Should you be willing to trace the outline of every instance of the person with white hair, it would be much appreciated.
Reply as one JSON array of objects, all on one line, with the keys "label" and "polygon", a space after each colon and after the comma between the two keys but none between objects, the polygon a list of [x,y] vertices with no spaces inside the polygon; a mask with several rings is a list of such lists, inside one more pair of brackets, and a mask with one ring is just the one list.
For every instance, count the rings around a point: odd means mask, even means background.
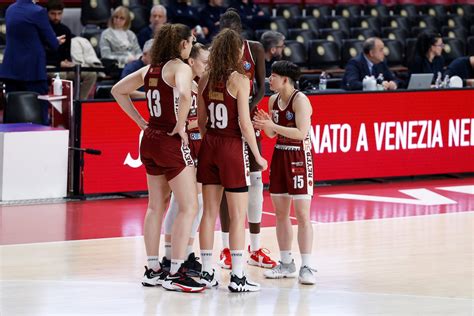
[{"label": "person with white hair", "polygon": [[[142,56],[136,60],[132,61],[125,65],[124,69],[122,71],[120,79],[122,79],[132,73],[140,69],[145,66],[149,65],[151,61],[150,51],[154,41],[154,39],[150,39],[144,44]],[[142,87],[138,90],[132,93],[131,96],[133,98],[145,98],[145,94]]]},{"label": "person with white hair", "polygon": [[161,26],[167,23],[167,9],[162,5],[156,5],[151,8],[150,14],[150,24],[141,29],[137,35],[138,41],[141,48],[144,49],[144,46],[147,41],[153,38],[155,33],[161,28]]}]

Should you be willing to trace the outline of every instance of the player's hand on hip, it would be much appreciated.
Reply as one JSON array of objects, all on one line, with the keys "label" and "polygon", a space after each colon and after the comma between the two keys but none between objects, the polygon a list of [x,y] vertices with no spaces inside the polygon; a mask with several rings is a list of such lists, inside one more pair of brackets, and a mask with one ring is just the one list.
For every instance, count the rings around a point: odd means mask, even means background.
[{"label": "player's hand on hip", "polygon": [[171,133],[168,133],[169,136],[174,136],[172,135],[178,134],[181,138],[184,144],[187,145],[188,145],[189,141],[188,142],[188,137],[187,133],[186,133],[184,128],[181,128],[176,125]]}]

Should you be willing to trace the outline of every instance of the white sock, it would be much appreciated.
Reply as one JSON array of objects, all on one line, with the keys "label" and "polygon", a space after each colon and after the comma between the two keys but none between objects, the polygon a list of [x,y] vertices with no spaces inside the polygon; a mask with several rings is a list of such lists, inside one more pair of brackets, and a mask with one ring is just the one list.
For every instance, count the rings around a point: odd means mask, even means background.
[{"label": "white sock", "polygon": [[310,261],[311,263],[311,254],[305,254],[301,253],[301,258],[302,262],[301,266],[303,267],[305,266],[309,267],[311,266]]},{"label": "white sock", "polygon": [[282,263],[287,264],[291,263],[293,259],[291,251],[280,251],[280,254]]},{"label": "white sock", "polygon": [[260,249],[260,234],[256,234],[250,233],[250,251],[252,252],[256,251]]},{"label": "white sock", "polygon": [[186,260],[193,251],[193,245],[188,245],[186,251],[186,258],[185,256]]},{"label": "white sock", "polygon": [[205,250],[201,249],[202,270],[203,271],[210,273],[212,272],[212,259],[213,251],[211,250]]},{"label": "white sock", "polygon": [[165,246],[164,244],[165,250],[165,256],[169,261],[171,258],[171,242],[166,242],[165,240]]},{"label": "white sock", "polygon": [[242,250],[230,250],[232,263],[232,273],[238,277],[241,278],[243,277],[243,255],[244,251]]},{"label": "white sock", "polygon": [[229,232],[221,232],[223,248],[229,248]]},{"label": "white sock", "polygon": [[154,270],[154,271],[158,271],[160,269],[159,256],[148,256],[147,258],[148,268]]},{"label": "white sock", "polygon": [[173,275],[178,272],[179,269],[184,262],[184,260],[172,259],[171,262],[170,274]]}]

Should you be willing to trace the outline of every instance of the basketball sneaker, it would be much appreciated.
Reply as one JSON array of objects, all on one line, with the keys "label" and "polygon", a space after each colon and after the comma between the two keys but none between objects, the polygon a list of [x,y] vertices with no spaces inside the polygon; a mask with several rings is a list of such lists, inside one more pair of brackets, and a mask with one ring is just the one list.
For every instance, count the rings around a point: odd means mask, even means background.
[{"label": "basketball sneaker", "polygon": [[162,283],[162,287],[168,290],[172,291],[189,292],[187,293],[196,292],[200,292],[204,290],[205,286],[195,281],[195,280],[183,273],[181,267],[174,275],[168,274]]},{"label": "basketball sneaker", "polygon": [[273,279],[288,278],[295,278],[297,274],[296,271],[296,267],[293,259],[292,262],[288,264],[282,263],[284,262],[279,261],[279,264],[277,265],[272,269],[264,272],[264,276],[267,278]]},{"label": "basketball sneaker", "polygon": [[271,268],[276,267],[277,263],[269,257],[270,252],[269,250],[265,248],[261,248],[256,251],[250,251],[250,247],[249,245],[248,249],[250,256],[247,262],[249,265],[261,267],[266,268]]},{"label": "basketball sneaker", "polygon": [[220,261],[218,262],[219,266],[225,269],[231,269],[232,267],[231,255],[230,250],[229,248],[225,248],[221,251],[220,256]]},{"label": "basketball sneaker", "polygon": [[299,275],[299,283],[308,285],[312,285],[316,283],[316,279],[315,274],[317,271],[307,266],[303,266],[300,268]]},{"label": "basketball sneaker", "polygon": [[202,269],[202,264],[198,261],[199,257],[196,257],[194,252],[190,253],[187,259],[183,264],[181,268],[182,268],[184,273],[190,277],[199,277]]},{"label": "basketball sneaker", "polygon": [[146,265],[145,267],[145,271],[144,275],[142,279],[142,285],[145,286],[150,287],[158,285],[162,285],[164,279],[165,279],[168,274],[167,270],[166,272],[162,267],[157,271],[152,270],[154,269],[148,269]]},{"label": "basketball sneaker", "polygon": [[215,273],[215,269],[212,269],[212,274],[206,271],[204,271],[200,274],[200,278],[199,282],[207,288],[209,289],[213,287],[217,287],[218,285],[218,281],[216,280]]},{"label": "basketball sneaker", "polygon": [[170,271],[171,264],[171,260],[169,259],[168,259],[165,255],[162,259],[161,265],[162,269],[168,272]]},{"label": "basketball sneaker", "polygon": [[260,291],[260,284],[251,281],[247,279],[245,275],[240,278],[235,275],[231,272],[230,284],[228,285],[228,289],[232,292],[255,292]]}]

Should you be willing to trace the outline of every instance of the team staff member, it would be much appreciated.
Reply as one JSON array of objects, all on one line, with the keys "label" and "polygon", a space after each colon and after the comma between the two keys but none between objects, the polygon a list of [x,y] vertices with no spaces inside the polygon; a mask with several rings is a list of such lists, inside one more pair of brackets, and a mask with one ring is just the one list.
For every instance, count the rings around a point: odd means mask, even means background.
[{"label": "team staff member", "polygon": [[220,207],[223,191],[226,195],[230,220],[229,238],[232,267],[229,290],[233,292],[254,292],[260,289],[259,284],[250,281],[245,275],[243,269],[243,259],[245,244],[245,217],[248,201],[249,169],[248,162],[247,143],[255,157],[257,163],[265,170],[268,162],[260,155],[250,117],[248,101],[250,83],[245,74],[241,61],[243,41],[238,33],[230,29],[224,29],[214,38],[209,59],[209,72],[204,75],[199,82],[198,97],[198,122],[201,133],[204,137],[199,154],[199,161],[197,178],[203,185],[203,191],[204,211],[200,228],[200,236],[201,256],[203,264],[201,278],[201,282],[208,287],[217,286],[214,269],[212,269],[212,259],[215,221]]},{"label": "team staff member", "polygon": [[[144,237],[149,266],[146,270],[142,281],[144,285],[160,285],[169,290],[192,292],[202,291],[204,287],[183,273],[181,266],[184,261],[186,248],[191,231],[192,223],[197,214],[197,186],[195,174],[194,161],[191,156],[185,126],[191,104],[192,70],[183,60],[188,58],[195,39],[188,27],[180,24],[169,24],[162,27],[155,38],[151,51],[151,64],[124,78],[113,87],[112,94],[122,108],[144,132],[140,148],[141,159],[146,169],[149,194],[149,202],[144,225]],[[171,265],[169,274],[160,267],[158,253],[162,220],[171,191],[172,190],[180,206],[172,230],[172,243]],[[131,101],[129,94],[144,84],[150,116],[149,123],[140,115]]]},{"label": "team staff member", "polygon": [[276,226],[277,236],[281,257],[280,263],[272,269],[264,272],[266,278],[285,278],[296,277],[296,268],[291,252],[293,233],[290,217],[291,202],[293,204],[298,224],[298,241],[302,262],[299,272],[299,282],[303,284],[315,284],[314,271],[310,266],[313,236],[313,230],[310,218],[310,209],[313,192],[313,162],[309,130],[311,123],[312,107],[307,97],[301,92],[293,88],[301,73],[298,66],[288,61],[277,61],[272,66],[272,74],[270,78],[270,89],[276,93],[269,98],[269,115],[262,110],[258,112],[254,125],[258,128],[263,129],[269,137],[278,137],[273,154],[270,172],[270,193],[276,213],[277,222]]}]

